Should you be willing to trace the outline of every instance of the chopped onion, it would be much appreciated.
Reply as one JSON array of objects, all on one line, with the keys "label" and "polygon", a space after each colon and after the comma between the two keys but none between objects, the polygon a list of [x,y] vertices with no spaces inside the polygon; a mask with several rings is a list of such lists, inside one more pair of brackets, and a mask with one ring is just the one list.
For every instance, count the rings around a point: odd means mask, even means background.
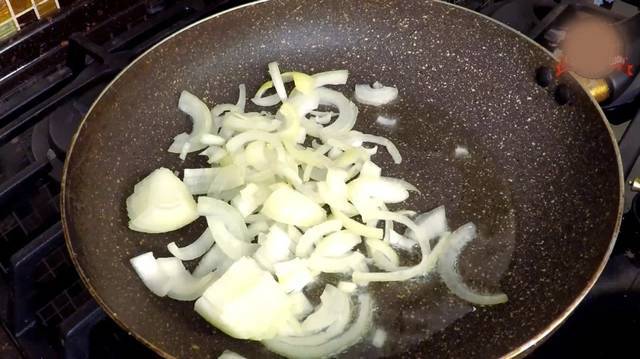
[{"label": "chopped onion", "polygon": [[312,75],[312,77],[315,81],[315,86],[318,87],[329,85],[342,85],[346,84],[349,74],[347,70],[333,70],[335,71],[330,71],[319,73]]},{"label": "chopped onion", "polygon": [[238,100],[236,104],[236,107],[238,107],[240,113],[245,111],[246,97],[246,87],[244,84],[240,84],[239,87],[239,95]]},{"label": "chopped onion", "polygon": [[234,338],[259,340],[272,338],[277,335],[292,317],[289,300],[286,294],[275,280],[271,274],[261,269],[253,259],[244,257],[238,260],[216,281],[207,288],[202,297],[195,302],[195,311],[216,327]]},{"label": "chopped onion", "polygon": [[127,198],[126,203],[129,220],[129,228],[135,231],[150,233],[161,233],[176,230],[194,221],[198,216],[195,203],[186,185],[171,171],[165,168],[159,168],[135,185],[133,194]]},{"label": "chopped onion", "polygon": [[372,87],[366,84],[360,84],[355,86],[355,97],[358,102],[374,106],[379,106],[387,104],[397,98],[398,94],[397,88],[393,87],[382,86],[378,82]]},{"label": "chopped onion", "polygon": [[158,296],[162,297],[166,295],[170,289],[171,284],[170,279],[166,273],[162,271],[155,258],[152,252],[147,252],[130,259],[130,262],[138,276],[149,290]]},{"label": "chopped onion", "polygon": [[263,342],[265,346],[271,350],[283,356],[300,358],[318,358],[334,356],[360,341],[369,330],[371,326],[372,318],[372,305],[371,300],[368,294],[362,294],[358,296],[359,302],[359,310],[356,319],[349,329],[340,335],[333,338],[321,344],[312,346],[302,345],[292,345],[277,339],[267,340]]},{"label": "chopped onion", "polygon": [[471,156],[469,151],[466,147],[458,145],[455,147],[454,154],[455,158],[470,158]]},{"label": "chopped onion", "polygon": [[339,112],[338,118],[331,124],[323,128],[326,134],[346,133],[351,130],[355,124],[357,118],[358,110],[356,106],[343,95],[339,92],[326,88],[318,88],[316,91],[319,97],[320,104],[325,105],[331,105],[337,107]]},{"label": "chopped onion", "polygon": [[202,135],[210,133],[212,126],[212,115],[205,103],[195,96],[187,91],[182,91],[178,104],[179,109],[191,117],[193,124],[192,132],[186,137],[182,136],[178,139],[178,135],[174,140],[174,144],[169,148],[169,152],[176,153],[182,153],[186,147],[186,152],[192,152],[204,149],[206,145],[201,143],[200,139]]},{"label": "chopped onion", "polygon": [[294,293],[289,294],[289,301],[291,304],[291,310],[294,315],[297,319],[301,319],[305,317],[310,314],[314,310],[312,305],[304,293],[300,291]]},{"label": "chopped onion", "polygon": [[214,239],[209,230],[207,228],[203,233],[198,239],[187,246],[179,248],[176,243],[172,242],[167,245],[167,248],[171,254],[179,259],[184,261],[191,260],[198,258],[206,253],[211,247],[214,243]]},{"label": "chopped onion", "polygon": [[262,205],[271,192],[266,187],[260,187],[253,183],[249,183],[241,190],[240,190],[238,195],[231,200],[231,205],[237,209],[245,217],[253,213],[258,207]]},{"label": "chopped onion", "polygon": [[462,299],[474,304],[481,305],[493,305],[507,302],[508,298],[504,293],[490,294],[482,294],[470,288],[463,282],[462,278],[457,269],[457,262],[460,255],[465,246],[477,236],[476,231],[476,226],[472,223],[467,223],[459,228],[450,235],[445,248],[440,257],[438,263],[438,270],[444,282],[451,292]]},{"label": "chopped onion", "polygon": [[393,118],[390,118],[379,115],[376,120],[376,124],[377,123],[384,126],[391,127],[395,126],[397,122],[397,119]]},{"label": "chopped onion", "polygon": [[383,230],[379,228],[371,227],[367,226],[348,217],[340,211],[331,207],[332,213],[336,218],[336,219],[340,220],[345,228],[354,233],[365,237],[377,239],[383,239]]},{"label": "chopped onion", "polygon": [[372,345],[377,348],[382,348],[387,338],[387,332],[382,329],[376,329],[372,338]]},{"label": "chopped onion", "polygon": [[232,259],[236,259],[253,254],[257,246],[254,244],[248,243],[234,236],[227,228],[224,221],[223,223],[217,216],[208,216],[207,220],[209,228],[217,244],[226,255]]},{"label": "chopped onion", "polygon": [[202,277],[193,276],[187,271],[182,262],[182,261],[174,257],[169,258],[161,258],[157,259],[158,265],[164,273],[165,272],[170,279],[171,284],[167,296],[172,299],[184,301],[191,301],[196,299],[202,295],[202,294],[214,278],[213,273],[210,273]]},{"label": "chopped onion", "polygon": [[361,242],[360,236],[354,234],[346,230],[342,230],[333,233],[320,240],[316,245],[316,248],[312,255],[330,257],[336,257],[344,255]]},{"label": "chopped onion", "polygon": [[315,275],[311,272],[304,261],[298,258],[273,264],[274,271],[278,279],[279,284],[282,285],[286,292],[299,291],[303,289],[304,287],[315,279]]},{"label": "chopped onion", "polygon": [[287,95],[283,80],[277,62],[272,62],[268,64],[269,72],[273,82],[273,84],[281,101],[287,100]]},{"label": "chopped onion", "polygon": [[340,257],[326,257],[312,254],[308,260],[308,266],[313,270],[325,273],[350,273],[354,271],[365,271],[367,268],[364,255],[359,252],[351,252],[351,254]]},{"label": "chopped onion", "polygon": [[379,268],[386,271],[394,271],[398,269],[399,265],[399,258],[396,252],[386,242],[376,239],[366,239],[365,243],[371,256],[374,260],[374,264]]},{"label": "chopped onion", "polygon": [[295,254],[298,257],[305,257],[311,254],[314,245],[318,241],[324,236],[330,233],[338,231],[342,228],[342,222],[334,219],[316,225],[308,229],[301,237],[296,247]]},{"label": "chopped onion", "polygon": [[399,165],[402,161],[402,158],[396,146],[389,140],[383,137],[367,134],[363,134],[356,131],[352,131],[351,134],[352,137],[358,139],[363,142],[368,142],[377,144],[385,147],[395,163]]},{"label": "chopped onion", "polygon": [[197,266],[193,271],[193,275],[197,277],[201,277],[215,270],[226,270],[227,267],[231,265],[232,261],[220,248],[220,247],[214,244],[209,250],[200,260]]},{"label": "chopped onion", "polygon": [[326,214],[324,210],[313,201],[299,192],[287,187],[282,187],[272,192],[264,203],[261,213],[274,220],[282,223],[304,227],[308,227],[320,223],[325,220]]},{"label": "chopped onion", "polygon": [[218,358],[219,359],[246,359],[245,357],[234,352],[229,350],[225,350]]},{"label": "chopped onion", "polygon": [[207,220],[210,225],[212,220],[219,220],[224,223],[226,228],[230,231],[232,235],[241,240],[246,241],[250,240],[245,222],[241,213],[237,209],[225,202],[214,198],[202,196],[198,198],[197,210],[199,214],[207,217]]},{"label": "chopped onion", "polygon": [[344,281],[340,281],[338,284],[337,288],[341,290],[346,293],[353,293],[357,290],[357,286],[355,283],[351,282]]},{"label": "chopped onion", "polygon": [[291,254],[289,249],[291,245],[291,241],[285,231],[278,225],[275,224],[270,227],[269,232],[266,236],[265,240],[261,244],[254,256],[254,257],[263,268],[273,271],[274,267],[273,268],[274,263],[288,259]]}]

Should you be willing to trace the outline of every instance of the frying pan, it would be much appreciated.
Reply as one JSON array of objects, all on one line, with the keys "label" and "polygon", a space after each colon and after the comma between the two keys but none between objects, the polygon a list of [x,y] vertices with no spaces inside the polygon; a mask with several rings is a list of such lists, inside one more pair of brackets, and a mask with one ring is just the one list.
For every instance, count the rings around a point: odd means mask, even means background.
[{"label": "frying pan", "polygon": [[[370,285],[376,304],[375,323],[388,332],[388,343],[381,349],[372,348],[368,339],[346,352],[344,356],[467,357],[520,356],[546,336],[566,318],[593,285],[608,258],[620,223],[622,182],[620,159],[612,135],[598,106],[569,75],[544,89],[533,82],[536,67],[555,64],[550,54],[533,42],[483,16],[443,2],[287,0],[253,3],[208,18],[164,40],[135,61],[108,86],[90,110],[74,138],[65,166],[62,201],[64,230],[71,257],[89,291],[115,321],[158,354],[167,357],[216,357],[226,348],[254,359],[274,356],[256,342],[236,340],[218,332],[193,311],[193,303],[155,297],[143,285],[130,266],[129,258],[151,250],[158,256],[167,256],[166,244],[176,240],[182,246],[195,239],[205,226],[203,219],[178,231],[155,236],[128,230],[125,200],[136,182],[161,165],[175,170],[205,166],[203,159],[192,154],[185,163],[166,151],[174,135],[189,129],[188,120],[176,109],[180,90],[189,90],[211,104],[235,101],[240,82],[255,90],[267,78],[266,63],[279,60],[281,68],[312,72],[344,68],[351,72],[347,96],[352,96],[352,84],[379,81],[399,87],[400,97],[394,104],[379,109],[362,105],[356,129],[388,137],[397,144],[405,160],[395,166],[385,154],[376,155],[387,175],[405,178],[422,189],[405,207],[425,211],[444,203],[452,229],[470,220],[478,225],[480,236],[463,252],[460,262],[463,278],[474,287],[491,291],[500,288],[511,298],[505,305],[475,308],[453,297],[436,277],[401,283],[374,283]],[[552,92],[559,82],[567,84],[574,96],[564,107],[555,103]],[[379,127],[374,120],[379,113],[399,119],[394,128]],[[452,155],[455,145],[468,146],[472,157],[460,160]]]}]

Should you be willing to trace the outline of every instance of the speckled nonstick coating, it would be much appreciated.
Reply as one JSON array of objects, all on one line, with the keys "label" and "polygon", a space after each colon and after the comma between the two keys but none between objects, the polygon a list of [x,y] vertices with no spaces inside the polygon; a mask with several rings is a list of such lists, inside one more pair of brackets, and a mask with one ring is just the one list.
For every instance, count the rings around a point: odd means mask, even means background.
[{"label": "speckled nonstick coating", "polygon": [[[510,296],[507,304],[475,309],[450,295],[437,276],[399,284],[371,284],[376,306],[376,323],[389,333],[388,342],[380,351],[363,344],[353,347],[344,356],[461,357],[493,357],[519,354],[555,327],[581,299],[600,273],[618,228],[621,208],[621,175],[615,144],[597,106],[572,79],[563,78],[574,94],[571,104],[560,107],[554,102],[551,90],[538,87],[532,79],[535,67],[554,64],[549,54],[521,36],[477,14],[444,3],[423,1],[305,1],[260,2],[215,16],[169,38],[136,61],[114,81],[95,104],[77,134],[67,159],[63,190],[64,229],[72,259],[93,296],[117,322],[161,355],[187,358],[216,357],[226,348],[255,359],[271,356],[259,343],[235,340],[214,330],[192,310],[193,303],[155,297],[142,285],[127,260],[150,249],[158,256],[168,256],[167,242],[189,243],[205,226],[202,220],[175,232],[155,236],[129,231],[124,202],[136,182],[160,165],[176,170],[204,166],[203,158],[192,154],[185,163],[166,151],[174,135],[189,129],[189,120],[176,108],[180,90],[187,89],[211,104],[236,101],[238,83],[246,83],[251,93],[267,78],[266,63],[278,59],[283,70],[294,69],[309,72],[345,68],[351,71],[347,93],[351,97],[353,84],[379,81],[399,87],[399,101],[380,109],[362,105],[357,129],[391,138],[405,157],[402,165],[393,165],[386,153],[375,156],[388,175],[404,177],[422,190],[405,207],[425,211],[444,203],[453,229],[469,220],[479,225],[480,237],[462,254],[461,269],[465,280],[488,291],[500,287]],[[379,113],[399,119],[396,128],[385,128],[373,122]],[[455,159],[453,153],[456,144],[469,147],[471,159]]]}]

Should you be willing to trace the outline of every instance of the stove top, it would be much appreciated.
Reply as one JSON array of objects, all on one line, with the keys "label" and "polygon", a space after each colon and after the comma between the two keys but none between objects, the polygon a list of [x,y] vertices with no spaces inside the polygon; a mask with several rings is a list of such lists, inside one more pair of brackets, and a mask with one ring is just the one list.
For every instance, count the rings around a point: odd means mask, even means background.
[{"label": "stove top", "polygon": [[[158,41],[179,29],[204,17],[247,1],[183,0],[112,0],[107,3],[96,0],[60,1],[54,1],[59,10],[46,18],[34,9],[22,12],[19,32],[14,29],[10,38],[0,42],[0,324],[0,358],[86,358],[155,357],[153,353],[122,330],[106,316],[84,288],[68,257],[60,225],[59,193],[63,159],[72,134],[94,100],[111,79],[133,59]],[[531,354],[532,357],[588,356],[621,356],[635,349],[634,335],[640,331],[640,197],[627,188],[623,226],[613,254],[601,278],[585,300],[555,334]],[[578,14],[597,16],[619,23],[634,34],[640,28],[636,6],[622,1],[582,1],[540,0],[451,0],[509,25],[555,52],[569,18]],[[635,146],[625,145],[640,142],[640,120],[635,120],[640,106],[640,76],[621,78],[614,74],[605,80],[608,95],[600,102],[619,140],[624,137],[620,148],[633,152]],[[640,163],[637,152],[626,157],[637,163],[630,167],[629,179],[640,176]],[[640,66],[640,35],[637,51],[630,54],[630,62]],[[6,34],[2,4],[0,0],[0,39]],[[35,12],[40,21],[25,17],[30,11]]]}]

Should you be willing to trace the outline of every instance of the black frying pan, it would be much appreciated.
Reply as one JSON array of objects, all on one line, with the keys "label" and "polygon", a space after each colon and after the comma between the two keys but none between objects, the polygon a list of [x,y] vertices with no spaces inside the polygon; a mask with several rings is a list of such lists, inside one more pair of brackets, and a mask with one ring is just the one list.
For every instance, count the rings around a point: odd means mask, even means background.
[{"label": "black frying pan", "polygon": [[[255,359],[272,355],[258,343],[235,340],[213,329],[193,311],[193,304],[156,297],[145,288],[128,263],[129,258],[152,249],[157,256],[167,256],[166,244],[174,240],[183,245],[193,240],[205,226],[203,220],[178,231],[160,235],[147,235],[128,230],[125,201],[136,182],[160,165],[177,170],[205,165],[196,155],[183,162],[166,151],[174,135],[188,129],[188,122],[176,107],[180,90],[187,89],[211,104],[235,101],[239,82],[254,90],[267,79],[266,64],[277,59],[283,68],[311,72],[341,68],[351,70],[349,95],[353,84],[380,81],[400,88],[400,100],[381,109],[362,106],[357,129],[386,136],[397,143],[406,160],[395,166],[385,154],[377,155],[387,174],[405,178],[423,190],[406,207],[424,211],[445,203],[453,228],[470,220],[479,225],[480,237],[462,254],[462,276],[476,287],[492,290],[499,286],[510,296],[508,304],[475,309],[450,295],[437,278],[398,284],[371,284],[378,310],[375,321],[389,333],[389,343],[381,350],[372,350],[370,345],[356,345],[346,356],[467,357],[516,356],[536,344],[568,315],[595,282],[608,256],[620,222],[622,179],[616,145],[597,105],[571,77],[562,78],[574,94],[570,103],[561,107],[553,101],[552,88],[541,88],[532,81],[535,67],[554,64],[552,57],[539,46],[485,17],[441,2],[395,1],[303,1],[256,2],[212,17],[165,40],[134,62],[101,95],[78,130],[67,158],[63,187],[63,224],[71,257],[90,292],[116,322],[164,357],[215,357],[226,348]],[[373,120],[380,113],[399,118],[399,125],[392,130],[381,128]],[[473,156],[468,160],[455,159],[451,153],[457,144],[468,146]]]}]

